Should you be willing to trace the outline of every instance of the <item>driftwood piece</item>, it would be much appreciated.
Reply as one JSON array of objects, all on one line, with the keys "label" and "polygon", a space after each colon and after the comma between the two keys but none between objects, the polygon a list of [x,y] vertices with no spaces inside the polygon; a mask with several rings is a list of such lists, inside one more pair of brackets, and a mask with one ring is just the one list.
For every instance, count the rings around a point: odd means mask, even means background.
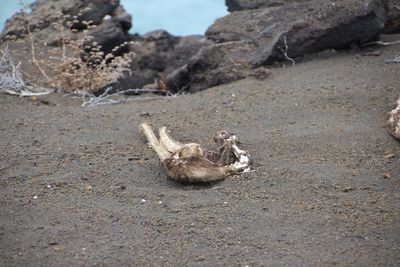
[{"label": "driftwood piece", "polygon": [[159,140],[155,135],[150,125],[143,123],[140,127],[151,147],[156,152],[166,171],[168,176],[174,180],[187,183],[195,183],[219,181],[224,179],[229,175],[242,172],[249,167],[250,163],[249,153],[238,148],[236,135],[232,135],[225,131],[221,131],[213,138],[219,147],[218,151],[208,151],[204,149],[197,143],[191,143],[183,144],[173,139],[168,133],[166,127],[159,128]]}]

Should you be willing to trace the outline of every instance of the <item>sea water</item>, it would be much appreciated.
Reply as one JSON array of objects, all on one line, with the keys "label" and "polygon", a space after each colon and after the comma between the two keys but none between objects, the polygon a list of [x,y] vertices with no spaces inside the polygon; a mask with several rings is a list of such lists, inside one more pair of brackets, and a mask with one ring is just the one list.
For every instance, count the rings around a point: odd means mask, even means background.
[{"label": "sea water", "polygon": [[[120,2],[127,12],[133,16],[133,26],[130,33],[138,33],[142,34],[154,30],[163,29],[175,35],[203,34],[210,25],[218,18],[227,14],[227,10],[224,0],[120,0]],[[1,4],[0,13],[0,30],[3,29],[5,20],[21,9],[18,0],[3,0]],[[24,0],[24,3],[32,3],[34,0]]]}]

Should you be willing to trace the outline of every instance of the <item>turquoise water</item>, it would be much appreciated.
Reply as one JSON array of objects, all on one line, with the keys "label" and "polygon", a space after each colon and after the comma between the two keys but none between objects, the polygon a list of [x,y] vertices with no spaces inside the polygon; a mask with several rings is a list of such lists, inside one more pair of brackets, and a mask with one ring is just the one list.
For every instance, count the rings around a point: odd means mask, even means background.
[{"label": "turquoise water", "polygon": [[[142,34],[153,30],[164,29],[175,35],[203,34],[208,27],[214,22],[214,20],[227,14],[227,11],[224,0],[134,0],[119,0],[127,12],[133,15],[133,26],[132,33],[136,32]],[[3,29],[6,19],[19,10],[18,0],[3,0],[1,4],[0,13],[0,29]],[[34,1],[25,0],[24,3],[30,3]]]}]

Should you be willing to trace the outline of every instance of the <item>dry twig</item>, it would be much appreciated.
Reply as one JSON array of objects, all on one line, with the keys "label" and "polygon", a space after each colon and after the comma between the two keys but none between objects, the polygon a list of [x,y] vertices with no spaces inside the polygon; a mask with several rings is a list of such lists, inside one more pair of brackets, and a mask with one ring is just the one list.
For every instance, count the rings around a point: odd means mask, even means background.
[{"label": "dry twig", "polygon": [[[174,94],[162,90],[152,89],[130,89],[114,93],[110,93],[113,87],[107,87],[102,94],[97,96],[93,94],[86,91],[79,90],[65,96],[67,96],[72,94],[82,98],[82,102],[81,107],[92,107],[102,105],[117,104],[133,100],[150,100],[169,97],[176,97],[180,95],[180,93]],[[161,94],[164,96],[137,97],[134,98],[130,97],[125,96],[131,94],[144,94],[146,93]]]},{"label": "dry twig", "polygon": [[374,45],[378,45],[387,46],[391,45],[398,44],[400,43],[400,40],[396,40],[398,41],[388,42],[378,41],[374,41],[362,44],[360,47],[362,47]]},{"label": "dry twig", "polygon": [[285,46],[283,50],[283,48],[279,47],[278,48],[283,54],[285,58],[286,59],[292,62],[292,65],[295,66],[295,62],[294,59],[288,56],[288,48],[286,35],[283,36],[283,41]]},{"label": "dry twig", "polygon": [[32,87],[25,84],[20,71],[21,63],[20,61],[16,66],[9,54],[8,47],[7,43],[4,48],[0,48],[0,91],[3,92],[14,95],[23,96],[32,96],[45,95],[54,91],[49,89],[42,91],[31,91]]}]

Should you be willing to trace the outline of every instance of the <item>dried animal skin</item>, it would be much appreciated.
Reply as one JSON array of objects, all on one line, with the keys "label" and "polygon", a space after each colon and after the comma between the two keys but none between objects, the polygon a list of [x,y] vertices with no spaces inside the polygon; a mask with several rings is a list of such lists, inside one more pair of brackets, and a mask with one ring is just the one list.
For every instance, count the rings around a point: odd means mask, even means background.
[{"label": "dried animal skin", "polygon": [[249,154],[245,151],[238,148],[236,144],[237,140],[236,136],[232,135],[225,131],[221,131],[215,136],[214,140],[219,146],[219,151],[205,151],[199,144],[193,143],[183,144],[173,139],[168,133],[166,127],[160,127],[159,132],[160,137],[158,140],[149,124],[143,123],[141,128],[150,145],[157,154],[165,169],[169,177],[180,182],[190,183],[209,182],[221,180],[232,174],[241,172],[247,168],[250,164]]}]

